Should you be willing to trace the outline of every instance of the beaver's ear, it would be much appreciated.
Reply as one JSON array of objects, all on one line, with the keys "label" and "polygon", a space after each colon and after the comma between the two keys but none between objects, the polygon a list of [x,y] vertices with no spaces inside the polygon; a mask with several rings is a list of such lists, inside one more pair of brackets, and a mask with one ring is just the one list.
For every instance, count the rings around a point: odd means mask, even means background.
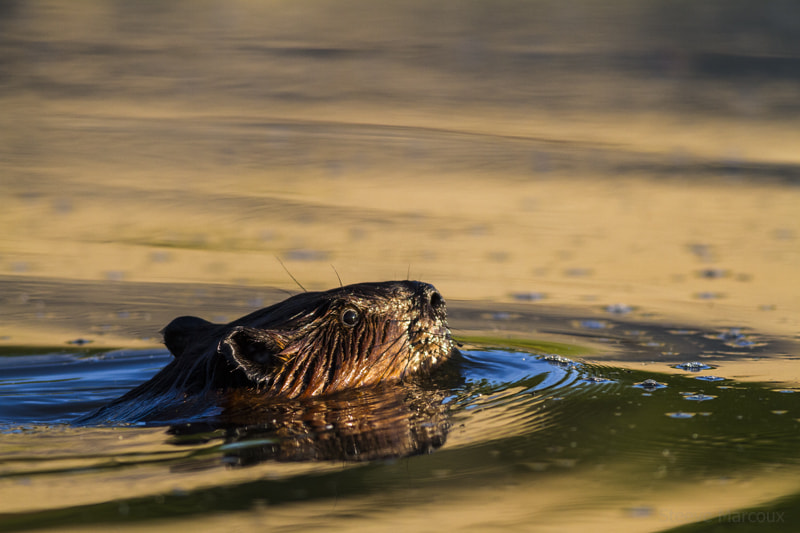
[{"label": "beaver's ear", "polygon": [[207,333],[211,330],[217,327],[217,325],[197,317],[191,316],[183,316],[175,319],[168,324],[161,332],[163,336],[164,343],[170,352],[177,358],[182,356],[191,342],[197,338]]},{"label": "beaver's ear", "polygon": [[222,339],[219,345],[219,350],[229,361],[243,370],[249,378],[255,381],[264,381],[273,375],[275,371],[285,363],[285,358],[280,353],[288,343],[288,339],[276,331],[251,328],[238,326]]}]

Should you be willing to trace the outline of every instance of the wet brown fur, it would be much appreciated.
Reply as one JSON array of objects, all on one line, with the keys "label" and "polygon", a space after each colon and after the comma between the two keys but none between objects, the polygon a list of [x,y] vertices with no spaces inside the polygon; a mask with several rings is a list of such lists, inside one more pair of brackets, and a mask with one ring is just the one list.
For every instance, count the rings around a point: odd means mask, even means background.
[{"label": "wet brown fur", "polygon": [[382,383],[399,381],[408,376],[431,368],[449,357],[455,349],[446,322],[446,305],[434,286],[416,281],[392,281],[349,285],[323,292],[305,292],[226,324],[214,324],[196,317],[181,317],[174,320],[163,330],[164,342],[175,358],[152,379],[80,421],[84,423],[102,423],[110,421],[170,421],[221,414],[228,397],[243,390],[266,401],[309,398]]}]

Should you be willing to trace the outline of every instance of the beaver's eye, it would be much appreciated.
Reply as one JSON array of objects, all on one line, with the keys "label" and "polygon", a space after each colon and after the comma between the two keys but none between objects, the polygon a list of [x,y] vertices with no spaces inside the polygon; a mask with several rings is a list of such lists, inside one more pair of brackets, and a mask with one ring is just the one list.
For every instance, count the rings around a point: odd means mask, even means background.
[{"label": "beaver's eye", "polygon": [[359,315],[357,310],[353,308],[348,307],[341,312],[340,316],[340,320],[343,325],[349,327],[353,327],[358,323],[359,319]]}]

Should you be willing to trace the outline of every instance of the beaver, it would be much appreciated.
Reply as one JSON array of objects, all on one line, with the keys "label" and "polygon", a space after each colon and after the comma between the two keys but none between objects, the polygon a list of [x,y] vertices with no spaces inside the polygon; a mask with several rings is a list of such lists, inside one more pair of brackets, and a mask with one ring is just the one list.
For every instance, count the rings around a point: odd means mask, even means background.
[{"label": "beaver", "polygon": [[429,371],[450,357],[456,350],[446,319],[446,303],[433,285],[417,281],[389,281],[348,285],[322,292],[304,292],[226,324],[215,324],[194,316],[177,317],[162,330],[164,343],[175,358],[150,380],[96,411],[78,420],[78,424],[99,424],[124,422],[169,423],[224,417],[227,403],[242,391],[266,403],[330,395],[344,390],[400,381],[409,376]]}]

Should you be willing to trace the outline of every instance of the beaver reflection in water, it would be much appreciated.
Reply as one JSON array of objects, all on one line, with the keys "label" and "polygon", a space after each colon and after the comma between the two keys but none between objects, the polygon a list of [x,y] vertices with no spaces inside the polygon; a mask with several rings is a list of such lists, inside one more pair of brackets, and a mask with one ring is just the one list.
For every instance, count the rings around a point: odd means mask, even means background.
[{"label": "beaver reflection in water", "polygon": [[402,380],[408,376],[429,370],[451,356],[455,350],[446,321],[446,304],[433,285],[415,281],[392,281],[350,285],[323,292],[305,292],[226,324],[213,324],[197,317],[181,317],[174,320],[163,330],[164,342],[175,358],[152,379],[82,419],[78,423],[138,422],[169,423],[201,418],[224,418],[227,406],[244,392],[265,402],[275,402],[329,395],[349,389]]}]

